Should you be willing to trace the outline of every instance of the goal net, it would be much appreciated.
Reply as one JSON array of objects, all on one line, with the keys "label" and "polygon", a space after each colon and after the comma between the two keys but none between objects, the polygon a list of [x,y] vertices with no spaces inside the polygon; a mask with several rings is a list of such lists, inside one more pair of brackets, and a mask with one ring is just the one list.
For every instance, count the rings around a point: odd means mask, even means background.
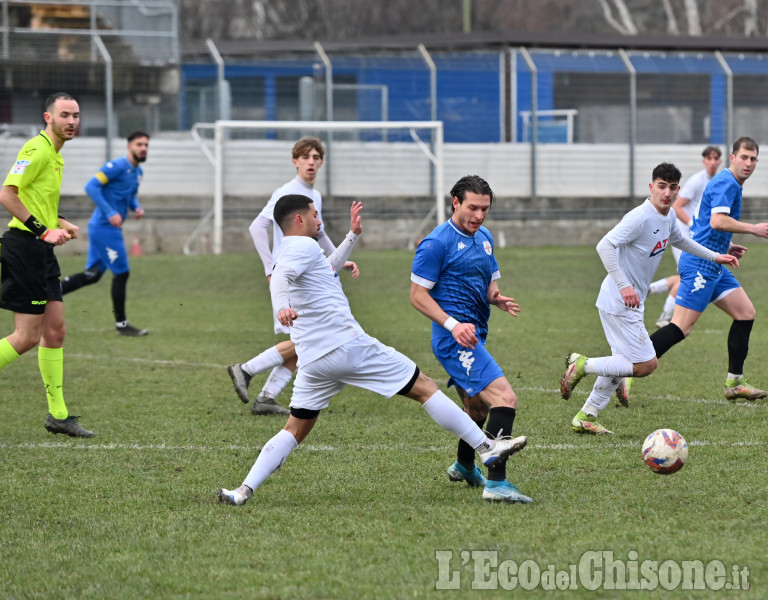
[{"label": "goal net", "polygon": [[364,218],[403,220],[404,215],[409,218],[407,245],[412,246],[425,229],[445,221],[445,201],[443,191],[443,122],[436,121],[243,121],[222,120],[212,123],[197,123],[192,128],[192,135],[213,165],[214,191],[212,206],[185,244],[184,252],[189,254],[200,238],[210,236],[213,254],[222,253],[225,217],[233,215],[256,217],[275,189],[295,177],[296,171],[291,162],[291,151],[294,143],[302,136],[313,135],[324,141],[327,154],[314,186],[323,194],[323,211],[326,224],[335,205],[348,216],[351,199],[367,200]]}]

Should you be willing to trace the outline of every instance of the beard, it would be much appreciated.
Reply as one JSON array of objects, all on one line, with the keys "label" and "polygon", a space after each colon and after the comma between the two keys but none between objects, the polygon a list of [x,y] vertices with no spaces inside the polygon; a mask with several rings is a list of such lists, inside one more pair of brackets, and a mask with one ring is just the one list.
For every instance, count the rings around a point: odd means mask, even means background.
[{"label": "beard", "polygon": [[147,157],[145,153],[145,155],[139,155],[135,153],[132,153],[133,158],[135,162],[140,163],[145,162]]}]

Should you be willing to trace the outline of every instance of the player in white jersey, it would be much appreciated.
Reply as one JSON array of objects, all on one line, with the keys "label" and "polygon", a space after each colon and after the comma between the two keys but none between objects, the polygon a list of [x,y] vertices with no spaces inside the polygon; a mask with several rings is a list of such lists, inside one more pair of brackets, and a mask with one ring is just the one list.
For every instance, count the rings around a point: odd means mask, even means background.
[{"label": "player in white jersey", "polygon": [[[273,216],[274,207],[279,198],[292,194],[308,196],[322,216],[322,198],[320,192],[314,189],[315,180],[324,160],[325,150],[321,141],[316,137],[306,136],[297,141],[292,150],[293,163],[297,170],[297,175],[294,179],[277,189],[261,212],[251,224],[249,230],[264,267],[266,278],[270,280],[273,267],[273,256],[280,244],[283,235]],[[290,381],[296,366],[296,353],[292,340],[284,340],[262,352],[245,363],[229,365],[228,370],[238,397],[245,403],[250,403],[248,388],[253,375],[272,369],[262,390],[251,406],[252,414],[288,414],[288,410],[277,404],[275,399]],[[317,239],[321,247],[329,256],[336,249],[322,226]],[[275,334],[289,334],[289,329],[278,323],[273,306],[274,328]],[[343,268],[351,271],[355,279],[360,273],[355,263],[349,261]],[[272,233],[272,247],[269,241],[270,229]]]},{"label": "player in white jersey", "polygon": [[331,256],[326,257],[316,240],[321,226],[317,211],[309,197],[289,194],[276,203],[274,216],[285,237],[276,255],[270,290],[279,323],[291,328],[291,338],[296,346],[299,366],[290,405],[290,415],[284,428],[263,445],[261,452],[242,484],[234,490],[219,489],[217,494],[221,502],[234,505],[244,505],[258,487],[279,467],[312,430],[322,409],[328,406],[331,398],[348,384],[367,389],[388,397],[400,394],[417,400],[436,423],[459,437],[476,449],[483,463],[490,466],[523,448],[527,441],[527,437],[491,439],[407,357],[365,333],[352,314],[337,272],[344,265],[362,230],[360,213],[363,205],[352,203],[350,232]]},{"label": "player in white jersey", "polygon": [[[701,198],[708,183],[717,172],[721,164],[721,151],[717,146],[709,145],[702,151],[702,161],[704,168],[687,179],[681,189],[672,207],[678,218],[678,225],[684,237],[689,237],[689,230]],[[656,328],[667,326],[672,317],[677,293],[681,277],[677,274],[651,283],[650,293],[663,293],[668,292],[663,309],[656,322]],[[682,251],[674,246],[671,251],[678,265]]]},{"label": "player in white jersey", "polygon": [[597,246],[598,253],[608,273],[602,283],[596,304],[607,340],[611,348],[611,355],[597,358],[589,358],[577,353],[570,353],[566,359],[566,371],[561,381],[561,394],[564,399],[569,399],[577,383],[589,372],[598,375],[592,391],[581,409],[572,420],[572,429],[578,433],[603,434],[613,433],[597,422],[597,416],[608,405],[611,396],[624,377],[644,377],[653,372],[658,364],[655,349],[644,325],[644,303],[651,283],[666,248],[670,244],[696,256],[718,263],[738,267],[738,260],[735,256],[716,253],[681,235],[675,212],[671,207],[679,188],[680,171],[671,163],[662,163],[653,170],[652,181],[649,185],[651,195],[643,204],[628,212],[616,226],[604,236]]}]

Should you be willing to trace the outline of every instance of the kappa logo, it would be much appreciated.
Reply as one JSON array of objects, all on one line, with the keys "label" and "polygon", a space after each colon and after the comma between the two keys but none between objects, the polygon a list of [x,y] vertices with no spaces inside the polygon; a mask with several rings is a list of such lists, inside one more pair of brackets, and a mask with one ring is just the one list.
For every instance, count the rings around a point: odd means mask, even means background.
[{"label": "kappa logo", "polygon": [[460,251],[467,247],[464,243],[460,241],[457,246],[457,250]]},{"label": "kappa logo", "polygon": [[663,253],[668,243],[668,238],[657,242],[655,246],[649,256],[651,258],[659,254]]},{"label": "kappa logo", "polygon": [[107,256],[108,258],[110,263],[114,263],[117,259],[119,255],[118,256],[118,252],[108,247],[106,248]]},{"label": "kappa logo", "polygon": [[705,278],[701,274],[698,270],[697,272],[697,276],[694,281],[692,292],[695,292],[704,288],[707,282]]},{"label": "kappa logo", "polygon": [[471,351],[462,350],[458,352],[459,359],[461,363],[462,368],[466,369],[466,372],[468,376],[475,360]]}]

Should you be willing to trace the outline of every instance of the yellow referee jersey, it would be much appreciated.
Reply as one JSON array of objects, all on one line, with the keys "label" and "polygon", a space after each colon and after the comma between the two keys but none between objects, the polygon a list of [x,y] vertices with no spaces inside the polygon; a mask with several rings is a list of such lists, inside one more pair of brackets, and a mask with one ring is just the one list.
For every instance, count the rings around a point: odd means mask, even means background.
[{"label": "yellow referee jersey", "polygon": [[[33,216],[49,229],[58,228],[58,210],[64,163],[61,154],[56,151],[52,142],[45,132],[41,131],[39,135],[27,141],[21,149],[14,164],[3,185],[17,186],[20,200]],[[22,222],[14,217],[8,226],[28,231]]]}]

